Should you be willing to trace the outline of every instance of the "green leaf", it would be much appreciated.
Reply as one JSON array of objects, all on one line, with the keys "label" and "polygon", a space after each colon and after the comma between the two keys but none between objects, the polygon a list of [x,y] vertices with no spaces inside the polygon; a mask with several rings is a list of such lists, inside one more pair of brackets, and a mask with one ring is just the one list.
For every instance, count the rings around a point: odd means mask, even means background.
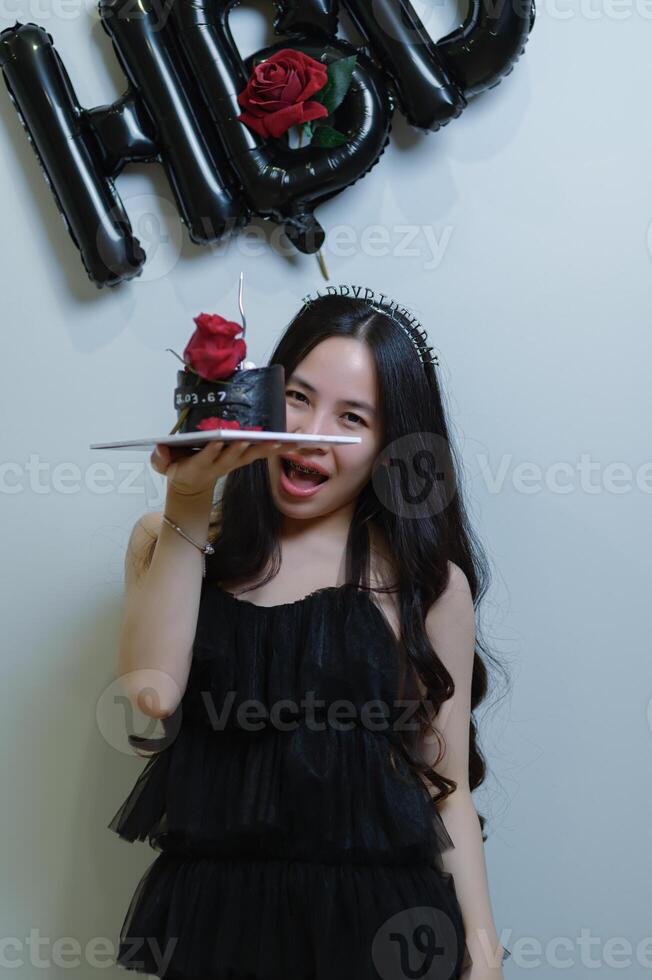
[{"label": "green leaf", "polygon": [[332,84],[327,72],[327,81],[322,89],[311,96],[311,101],[317,101],[324,105],[328,108],[331,98]]},{"label": "green leaf", "polygon": [[327,84],[320,90],[312,98],[326,106],[329,116],[341,104],[351,83],[353,69],[357,60],[356,54],[345,58],[341,58],[327,65]]},{"label": "green leaf", "polygon": [[327,124],[323,124],[316,127],[312,141],[312,145],[318,147],[330,148],[342,145],[347,142],[347,136]]}]

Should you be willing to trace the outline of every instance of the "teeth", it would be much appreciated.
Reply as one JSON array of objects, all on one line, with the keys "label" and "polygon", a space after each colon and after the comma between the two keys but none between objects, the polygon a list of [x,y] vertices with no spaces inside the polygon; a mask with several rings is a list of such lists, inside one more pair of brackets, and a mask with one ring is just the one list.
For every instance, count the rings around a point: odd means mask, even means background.
[{"label": "teeth", "polygon": [[308,473],[312,473],[318,475],[323,475],[318,471],[314,469],[307,467],[303,466],[292,461],[288,461],[292,467],[296,468],[303,472]]}]

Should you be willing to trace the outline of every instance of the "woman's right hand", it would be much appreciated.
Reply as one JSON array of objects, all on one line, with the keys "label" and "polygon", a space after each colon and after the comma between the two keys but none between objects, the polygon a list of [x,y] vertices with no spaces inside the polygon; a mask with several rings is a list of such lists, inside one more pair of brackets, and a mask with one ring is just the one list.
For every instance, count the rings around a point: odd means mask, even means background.
[{"label": "woman's right hand", "polygon": [[282,442],[248,442],[244,434],[242,439],[227,442],[214,440],[208,442],[199,450],[171,446],[157,443],[150,457],[151,464],[154,470],[166,476],[168,481],[168,488],[181,495],[196,496],[213,492],[216,482],[232,470],[250,463],[257,459],[268,458],[298,447],[298,443]]}]

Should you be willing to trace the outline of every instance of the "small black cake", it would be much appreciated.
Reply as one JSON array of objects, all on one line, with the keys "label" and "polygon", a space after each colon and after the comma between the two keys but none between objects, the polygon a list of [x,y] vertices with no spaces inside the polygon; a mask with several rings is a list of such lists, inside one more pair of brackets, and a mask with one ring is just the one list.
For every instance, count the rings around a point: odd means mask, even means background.
[{"label": "small black cake", "polygon": [[185,349],[183,359],[187,367],[177,372],[177,386],[174,392],[174,406],[177,412],[177,422],[173,432],[203,431],[222,428],[276,431],[286,432],[285,372],[282,365],[277,364],[261,368],[249,367],[250,362],[238,367],[247,354],[244,340],[235,336],[242,330],[239,325],[218,315],[201,314],[193,319],[197,328]]}]

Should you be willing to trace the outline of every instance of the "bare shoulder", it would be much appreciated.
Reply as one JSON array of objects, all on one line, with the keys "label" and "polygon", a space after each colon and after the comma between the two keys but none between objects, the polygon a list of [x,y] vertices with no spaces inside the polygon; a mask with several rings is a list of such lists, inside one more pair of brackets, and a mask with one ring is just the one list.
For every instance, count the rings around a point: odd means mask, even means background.
[{"label": "bare shoulder", "polygon": [[426,627],[433,642],[437,643],[454,633],[469,637],[475,634],[475,612],[472,593],[468,578],[462,568],[450,560],[448,564],[449,573],[446,588],[428,610],[426,618]]},{"label": "bare shoulder", "polygon": [[455,601],[462,604],[472,601],[472,595],[469,581],[465,573],[460,566],[449,560],[448,563],[448,570],[449,574],[447,586],[440,598],[446,597],[448,601]]},{"label": "bare shoulder", "polygon": [[162,511],[157,511],[153,512],[147,512],[139,517],[133,526],[129,541],[128,548],[137,553],[142,548],[151,543],[152,539],[156,540],[160,532],[162,521]]},{"label": "bare shoulder", "polygon": [[125,581],[128,588],[137,580],[144,569],[146,555],[157,539],[162,525],[162,511],[147,512],[140,516],[133,526],[128,543],[125,558]]}]

